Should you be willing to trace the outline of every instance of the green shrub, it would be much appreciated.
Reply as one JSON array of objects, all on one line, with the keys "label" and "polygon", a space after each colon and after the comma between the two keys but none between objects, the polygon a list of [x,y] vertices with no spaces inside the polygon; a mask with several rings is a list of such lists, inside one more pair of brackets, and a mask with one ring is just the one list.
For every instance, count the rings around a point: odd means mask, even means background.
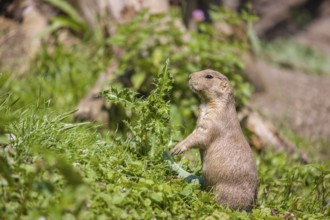
[{"label": "green shrub", "polygon": [[[173,88],[171,95],[171,123],[176,125],[181,134],[189,132],[194,126],[198,109],[198,102],[195,96],[188,88],[188,77],[190,73],[209,68],[216,70],[224,74],[229,78],[235,89],[236,104],[238,108],[242,107],[250,97],[252,90],[251,85],[247,83],[242,75],[243,64],[240,56],[247,50],[248,44],[241,38],[233,36],[228,36],[215,30],[210,24],[199,23],[199,31],[189,30],[184,29],[178,19],[162,15],[151,15],[145,12],[141,12],[136,17],[126,24],[119,25],[117,29],[117,33],[108,39],[108,44],[117,50],[121,50],[123,54],[118,57],[119,67],[115,74],[119,77],[125,76],[131,84],[133,89],[142,95],[148,95],[154,87],[153,82],[153,78],[167,58],[171,58],[171,73],[174,79]],[[221,10],[222,16],[215,17],[215,20],[229,23],[243,28],[245,20],[235,13],[225,10]],[[115,80],[114,87],[121,87],[120,82]],[[114,115],[110,115],[110,118],[118,118],[118,114]]]},{"label": "green shrub", "polygon": [[[203,191],[194,183],[189,184],[175,177],[176,173],[172,173],[160,156],[161,151],[168,146],[172,135],[169,131],[168,122],[168,113],[162,114],[165,118],[156,116],[156,109],[145,110],[153,103],[162,111],[168,112],[169,104],[166,95],[171,83],[166,67],[160,74],[154,89],[149,96],[142,100],[132,96],[132,91],[119,92],[111,90],[103,94],[110,99],[136,106],[150,113],[136,111],[135,119],[127,124],[138,137],[120,136],[108,141],[98,133],[94,127],[88,124],[71,124],[65,122],[71,113],[57,114],[52,113],[47,105],[23,107],[15,112],[20,114],[19,120],[13,121],[5,126],[5,131],[12,134],[12,139],[7,143],[1,143],[0,151],[0,219],[34,219],[43,217],[49,219],[93,219],[97,218],[124,219],[141,219],[164,218],[187,219],[275,219],[292,218],[311,219],[326,218],[330,213],[328,198],[330,194],[329,163],[320,164],[302,165],[297,161],[289,161],[286,155],[269,152],[257,158],[260,181],[258,203],[251,213],[233,211],[217,205],[211,193]],[[137,122],[144,119],[148,115],[150,128],[139,130]],[[1,100],[0,115],[6,114],[11,102]],[[151,135],[150,131],[157,131],[149,140],[144,135]],[[138,144],[135,149],[130,147],[135,140]],[[158,137],[154,146],[149,142]],[[181,165],[191,171],[185,164]],[[161,140],[161,130],[164,135]],[[148,147],[141,145],[146,143]]]},{"label": "green shrub", "polygon": [[[152,15],[142,12],[126,24],[118,26],[117,33],[108,40],[109,45],[122,50],[123,54],[119,60],[119,68],[117,72],[118,75],[129,72],[131,76],[130,78],[134,89],[146,94],[150,91],[153,74],[159,71],[163,63],[167,58],[171,58],[171,72],[174,78],[173,95],[175,104],[188,99],[192,96],[191,92],[186,90],[188,75],[193,72],[209,68],[219,71],[228,76],[235,88],[237,104],[240,106],[246,102],[251,93],[251,86],[245,82],[241,74],[243,66],[241,55],[248,49],[248,44],[241,39],[225,35],[216,31],[210,24],[201,23],[199,26],[199,31],[187,30],[182,27],[179,20],[163,15]],[[240,24],[243,29],[244,21],[238,14],[227,11],[220,11],[225,15],[216,19],[231,24],[231,23]]]},{"label": "green shrub", "polygon": [[131,117],[130,121],[125,121],[126,126],[128,127],[131,133],[125,143],[127,150],[134,152],[141,156],[148,156],[153,157],[161,154],[161,150],[164,150],[167,145],[168,147],[171,137],[170,110],[169,97],[173,81],[168,69],[169,67],[169,61],[168,59],[162,71],[157,75],[154,83],[155,89],[151,91],[147,98],[137,98],[138,94],[128,89],[113,89],[103,92],[103,96],[107,98],[107,100],[116,102],[123,105],[130,110],[135,117]]}]

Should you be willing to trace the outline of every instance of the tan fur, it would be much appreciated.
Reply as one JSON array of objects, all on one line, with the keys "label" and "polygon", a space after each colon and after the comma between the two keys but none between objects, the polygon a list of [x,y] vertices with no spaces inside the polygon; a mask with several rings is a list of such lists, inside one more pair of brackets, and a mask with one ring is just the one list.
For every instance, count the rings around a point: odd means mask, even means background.
[{"label": "tan fur", "polygon": [[179,154],[191,148],[196,148],[200,149],[202,161],[202,174],[208,187],[212,187],[218,203],[234,209],[245,210],[251,210],[256,199],[258,184],[258,177],[256,164],[249,146],[242,132],[236,112],[232,86],[229,81],[224,75],[212,70],[203,70],[203,71],[191,73],[189,83],[191,88],[201,99],[200,112],[195,130],[186,138],[175,146],[172,150],[172,154]]}]

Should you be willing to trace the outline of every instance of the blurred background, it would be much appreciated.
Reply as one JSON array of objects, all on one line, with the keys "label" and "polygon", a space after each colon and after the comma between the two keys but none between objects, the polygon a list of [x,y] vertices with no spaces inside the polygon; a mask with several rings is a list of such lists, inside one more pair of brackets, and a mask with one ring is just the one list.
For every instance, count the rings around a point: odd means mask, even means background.
[{"label": "blurred background", "polygon": [[[55,102],[71,102],[68,106],[79,105],[79,110],[75,115],[75,119],[98,121],[108,126],[116,127],[119,122],[109,118],[113,114],[118,114],[119,109],[111,109],[101,100],[92,99],[103,87],[118,84],[127,87],[132,87],[142,94],[150,93],[152,74],[156,74],[167,57],[172,60],[172,70],[175,77],[175,103],[189,109],[194,109],[195,103],[190,106],[188,99],[190,92],[180,92],[186,85],[187,74],[206,68],[212,68],[229,76],[237,86],[236,93],[238,107],[248,105],[272,123],[294,142],[301,137],[315,147],[307,150],[312,154],[317,150],[324,159],[329,159],[329,152],[327,145],[330,135],[329,71],[330,35],[329,30],[330,2],[325,0],[256,1],[201,1],[119,1],[103,0],[95,2],[87,1],[74,1],[2,0],[0,7],[0,34],[0,64],[1,72],[10,72],[10,80],[20,80],[42,74],[50,80],[55,80],[62,68],[72,77],[66,82],[75,92]],[[82,77],[84,82],[75,82],[75,77]],[[73,67],[69,62],[77,62]],[[146,11],[151,13],[147,18]],[[181,118],[177,124],[183,123]],[[83,100],[84,93],[88,94]],[[52,60],[49,65],[47,59]],[[218,6],[225,7],[219,10]]]},{"label": "blurred background", "polygon": [[[122,151],[109,152],[101,150],[107,156],[116,155],[117,160],[127,157],[125,149],[132,152],[132,158],[155,155],[154,146],[164,146],[168,149],[192,131],[198,114],[199,99],[188,89],[187,79],[190,73],[209,68],[225,74],[234,86],[237,109],[243,130],[256,155],[261,176],[261,183],[259,209],[277,207],[264,212],[273,215],[287,218],[305,215],[298,210],[304,209],[318,217],[329,214],[329,189],[324,188],[329,177],[328,166],[314,168],[317,172],[305,171],[301,164],[312,163],[328,163],[330,159],[330,1],[324,0],[170,0],[97,0],[0,0],[0,147],[7,159],[0,158],[7,169],[0,170],[10,183],[8,173],[16,171],[26,179],[30,170],[23,174],[14,164],[30,164],[34,170],[59,169],[68,183],[80,185],[89,178],[90,172],[94,169],[93,181],[101,181],[98,190],[103,190],[103,182],[110,182],[114,179],[102,174],[98,166],[83,160],[85,148],[95,153],[94,142],[98,146],[121,146]],[[66,165],[60,166],[62,158],[55,162],[46,156],[38,163],[39,150],[29,151],[37,145],[71,161]],[[32,178],[26,189],[51,190],[59,186],[52,182],[39,182],[36,187]],[[80,203],[72,202],[77,217],[84,215],[78,207],[92,208],[83,203],[89,199],[83,198]],[[186,169],[196,172],[196,155],[186,155],[189,161]],[[302,203],[289,199],[293,195],[305,195],[313,199]],[[77,182],[69,176],[78,175],[69,164],[76,164],[83,178]],[[132,171],[120,166],[121,178]],[[279,179],[273,191],[269,186],[275,176]],[[62,205],[58,207],[55,217],[61,216]],[[111,217],[118,217],[122,213],[119,208]],[[261,218],[262,212],[255,211],[255,218]],[[70,129],[74,132],[61,136],[62,132]],[[95,162],[108,160],[92,154],[97,158]],[[297,173],[286,169],[297,166]],[[213,212],[204,209],[200,213],[207,213],[204,217]],[[150,201],[160,202],[159,197],[153,197]],[[80,193],[71,191],[72,199]],[[112,207],[122,207],[111,200]],[[159,181],[159,177],[143,177]],[[142,165],[132,161],[132,167]],[[167,216],[177,216],[173,210]],[[169,68],[170,76],[163,68]],[[296,184],[292,179],[301,179]],[[70,142],[62,142],[64,137]],[[154,164],[160,162],[154,158]],[[164,65],[169,58],[169,65]],[[315,208],[312,203],[320,205]]]}]

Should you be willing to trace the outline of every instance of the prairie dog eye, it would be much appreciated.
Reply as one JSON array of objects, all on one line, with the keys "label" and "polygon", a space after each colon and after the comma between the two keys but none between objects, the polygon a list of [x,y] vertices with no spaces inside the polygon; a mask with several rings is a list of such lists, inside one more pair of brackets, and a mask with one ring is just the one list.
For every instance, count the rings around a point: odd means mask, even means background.
[{"label": "prairie dog eye", "polygon": [[210,79],[214,78],[213,77],[212,75],[208,75],[206,76],[205,77],[205,78]]}]

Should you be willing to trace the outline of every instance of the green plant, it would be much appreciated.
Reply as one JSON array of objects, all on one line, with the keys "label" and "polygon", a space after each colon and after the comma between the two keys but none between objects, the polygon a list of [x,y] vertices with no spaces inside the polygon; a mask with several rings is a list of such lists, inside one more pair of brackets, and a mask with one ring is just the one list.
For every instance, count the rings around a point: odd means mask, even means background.
[{"label": "green plant", "polygon": [[329,145],[330,147],[330,143],[328,140],[317,138],[319,139],[313,139],[307,138],[294,132],[289,128],[287,124],[282,123],[280,126],[280,130],[281,134],[282,134],[298,147],[302,150],[301,151],[306,153],[310,159],[310,161],[315,163],[317,162],[329,160],[330,150]]},{"label": "green plant", "polygon": [[13,77],[6,79],[3,83],[3,90],[11,93],[10,101],[20,98],[21,102],[17,105],[13,106],[14,109],[34,103],[46,103],[58,112],[69,111],[76,108],[77,103],[85,96],[100,72],[104,69],[107,59],[102,49],[98,49],[87,43],[78,45],[72,45],[68,48],[56,42],[51,51],[45,44],[32,62],[27,75],[18,80]]},{"label": "green plant", "polygon": [[[269,153],[260,162],[259,169],[260,177],[259,200],[259,204],[266,204],[276,210],[282,212],[293,210],[294,215],[302,216],[306,218],[313,216],[309,213],[320,213],[315,216],[325,216],[329,215],[329,205],[322,199],[330,197],[329,184],[330,171],[329,163],[304,165],[295,164],[289,161],[286,155],[276,155]],[[276,167],[276,169],[270,168],[272,167]]]},{"label": "green plant", "polygon": [[[44,31],[39,35],[48,34],[56,34],[60,30],[64,28],[73,31],[77,35],[85,39],[90,39],[96,44],[102,47],[105,41],[105,33],[103,33],[102,26],[100,22],[96,22],[93,27],[89,26],[87,20],[81,16],[79,11],[68,2],[63,0],[45,0],[50,4],[56,8],[60,11],[60,15],[51,18],[51,25]],[[80,4],[86,4],[84,3],[77,3]]]},{"label": "green plant", "polygon": [[63,0],[45,0],[49,3],[58,9],[66,15],[64,16],[57,16],[52,18],[51,20],[51,24],[47,30],[45,31],[52,33],[57,31],[61,28],[69,28],[74,31],[82,33],[89,33],[89,29],[87,24],[77,11],[67,2]]},{"label": "green plant", "polygon": [[[175,80],[174,91],[178,98],[186,99],[191,93],[183,93],[182,88],[186,86],[188,75],[192,72],[207,68],[211,68],[219,71],[228,76],[236,88],[236,96],[238,105],[242,105],[248,98],[251,91],[251,87],[244,80],[241,74],[243,64],[239,57],[248,47],[247,43],[241,40],[229,36],[225,36],[217,33],[211,25],[207,24],[200,24],[200,32],[186,30],[180,25],[176,19],[171,18],[167,18],[163,15],[151,15],[145,12],[142,12],[125,25],[120,25],[116,34],[108,39],[108,44],[122,49],[124,53],[120,58],[119,69],[116,74],[124,74],[129,71],[132,72],[131,80],[134,89],[143,92],[147,92],[150,87],[150,74],[156,72],[161,66],[163,60],[170,56],[172,65],[171,66],[172,73]],[[227,11],[226,15],[217,19],[221,19],[225,22],[238,24],[243,22],[239,15]]]},{"label": "green plant", "polygon": [[102,96],[106,97],[108,101],[112,101],[118,104],[124,105],[136,117],[131,117],[131,121],[125,121],[126,126],[128,127],[131,133],[127,138],[125,144],[128,148],[127,150],[137,153],[140,156],[148,156],[153,157],[169,146],[171,136],[170,113],[170,106],[169,99],[173,81],[168,69],[169,69],[169,61],[168,59],[161,72],[156,76],[154,84],[155,89],[151,91],[147,98],[139,98],[137,93],[128,89],[117,89],[113,88],[102,93]]},{"label": "green plant", "polygon": [[[171,57],[171,72],[174,80],[173,91],[171,97],[173,101],[171,107],[171,123],[177,126],[181,133],[188,132],[194,125],[198,109],[198,102],[193,93],[188,88],[188,77],[190,73],[204,69],[211,68],[221,72],[229,78],[235,89],[235,96],[238,109],[243,106],[251,95],[252,90],[252,86],[246,82],[242,74],[243,63],[240,58],[241,54],[248,48],[248,44],[241,39],[224,35],[218,32],[209,24],[200,24],[200,31],[187,30],[183,28],[177,18],[170,18],[163,15],[151,15],[144,11],[140,13],[133,19],[126,24],[118,26],[117,33],[110,37],[107,42],[113,47],[120,49],[123,53],[118,59],[119,67],[115,74],[119,77],[126,77],[131,84],[133,89],[141,94],[147,95],[154,88],[152,83],[154,75],[161,67],[164,59]],[[243,28],[244,20],[238,15],[232,12],[226,11],[225,15],[214,19],[234,24]]]},{"label": "green plant", "polygon": [[[160,35],[152,35],[154,29],[148,28],[140,33],[136,22],[127,33],[139,35],[143,43],[136,48],[129,41],[126,45],[134,55],[121,64],[117,74],[132,73],[131,81],[141,81],[131,88],[122,90],[122,85],[115,85],[102,95],[122,106],[122,111],[128,116],[126,129],[115,131],[100,131],[91,123],[72,123],[72,113],[77,103],[93,83],[99,72],[103,70],[108,59],[105,46],[99,49],[90,46],[93,42],[81,42],[68,48],[58,44],[51,51],[46,48],[40,52],[28,73],[18,80],[12,80],[10,73],[0,74],[0,219],[245,219],[327,219],[330,213],[329,199],[330,187],[329,162],[303,165],[298,161],[288,159],[287,155],[267,151],[260,155],[256,155],[260,182],[257,206],[249,213],[230,210],[217,204],[212,193],[200,189],[199,185],[186,182],[176,176],[161,157],[162,150],[172,146],[171,141],[181,137],[183,130],[187,132],[194,127],[195,120],[192,116],[197,107],[197,102],[186,88],[188,72],[210,67],[212,61],[216,67],[223,68],[234,83],[239,107],[243,103],[241,83],[247,85],[240,76],[240,60],[238,54],[242,52],[241,43],[235,44],[231,36],[220,40],[213,35],[209,35],[208,25],[202,33],[191,33],[193,40],[187,42],[180,37],[185,36],[183,31],[168,29]],[[184,158],[178,163],[186,170],[192,173],[199,173],[200,164],[190,167]],[[164,57],[171,57],[171,66],[167,63],[162,70]],[[150,24],[161,27],[156,15]],[[223,48],[229,54],[227,58],[217,50]],[[142,16],[141,24],[149,23],[149,18]],[[150,36],[156,37],[157,41],[149,41]],[[171,30],[177,37],[168,36]],[[162,36],[171,40],[162,42]],[[119,36],[125,38],[124,29]],[[134,42],[134,36],[126,38]],[[208,45],[216,46],[210,49]],[[218,41],[210,43],[204,41]],[[167,71],[171,67],[171,74]]]},{"label": "green plant", "polygon": [[[12,122],[6,126],[6,131],[12,134],[15,138],[8,144],[0,148],[2,157],[0,157],[1,168],[0,170],[1,218],[35,218],[44,217],[52,219],[75,217],[76,218],[93,218],[98,217],[148,219],[155,217],[195,217],[204,215],[212,210],[215,204],[210,193],[199,191],[198,186],[166,178],[167,169],[161,158],[156,156],[142,157],[134,151],[129,151],[128,145],[132,140],[118,137],[110,143],[105,142],[96,132],[94,128],[84,124],[69,124],[65,122],[71,113],[63,114],[57,116],[50,112],[48,104],[35,107],[31,106],[20,110],[20,119]],[[166,66],[161,73],[155,89],[145,102],[153,103],[163,110],[169,109],[168,102],[163,99],[170,88],[170,78]],[[165,130],[169,113],[162,114],[162,120],[158,120],[159,114],[149,113],[151,130],[157,131],[162,125]],[[193,205],[204,212],[194,212],[187,208],[183,213],[180,207],[185,206],[189,207]],[[163,140],[155,140],[158,144],[168,143],[165,135]],[[155,154],[160,152],[162,146],[153,146],[157,148]],[[139,135],[145,134],[149,134],[148,130],[143,130]],[[135,103],[146,110],[145,104]],[[144,117],[138,111],[140,118]],[[133,121],[132,126],[136,125]]]},{"label": "green plant", "polygon": [[[273,219],[294,218],[309,219],[326,218],[329,214],[329,164],[302,165],[297,161],[290,161],[285,154],[276,154],[270,151],[262,155],[256,155],[260,180],[258,204],[251,214],[227,209],[217,204],[212,193],[202,191],[196,183],[189,184],[175,177],[176,173],[172,173],[167,164],[161,157],[161,151],[169,145],[173,134],[168,120],[169,100],[167,94],[173,84],[166,67],[157,76],[154,89],[148,97],[137,98],[138,94],[131,91],[111,90],[103,94],[127,106],[128,113],[136,107],[142,111],[135,111],[131,121],[127,123],[138,137],[117,134],[114,138],[108,139],[91,124],[76,124],[68,123],[71,113],[59,113],[54,106],[43,102],[25,105],[23,100],[16,101],[17,108],[12,112],[8,110],[12,107],[11,97],[3,96],[0,101],[0,116],[15,114],[19,115],[3,124],[4,131],[13,137],[5,143],[0,143],[0,219],[34,219],[41,218],[54,219],[77,218],[92,219],[99,218],[122,219],[146,219],[161,218],[190,219]],[[147,114],[149,127],[142,125],[138,126],[138,122],[146,119]],[[138,142],[135,149],[130,146],[133,141]],[[65,75],[61,75],[56,80],[65,80]],[[157,134],[145,138],[154,130]],[[191,172],[184,162],[183,167]],[[162,114],[158,116],[157,106]],[[1,123],[4,117],[0,117]],[[67,86],[62,84],[63,89]],[[27,87],[32,86],[26,83]]]}]

